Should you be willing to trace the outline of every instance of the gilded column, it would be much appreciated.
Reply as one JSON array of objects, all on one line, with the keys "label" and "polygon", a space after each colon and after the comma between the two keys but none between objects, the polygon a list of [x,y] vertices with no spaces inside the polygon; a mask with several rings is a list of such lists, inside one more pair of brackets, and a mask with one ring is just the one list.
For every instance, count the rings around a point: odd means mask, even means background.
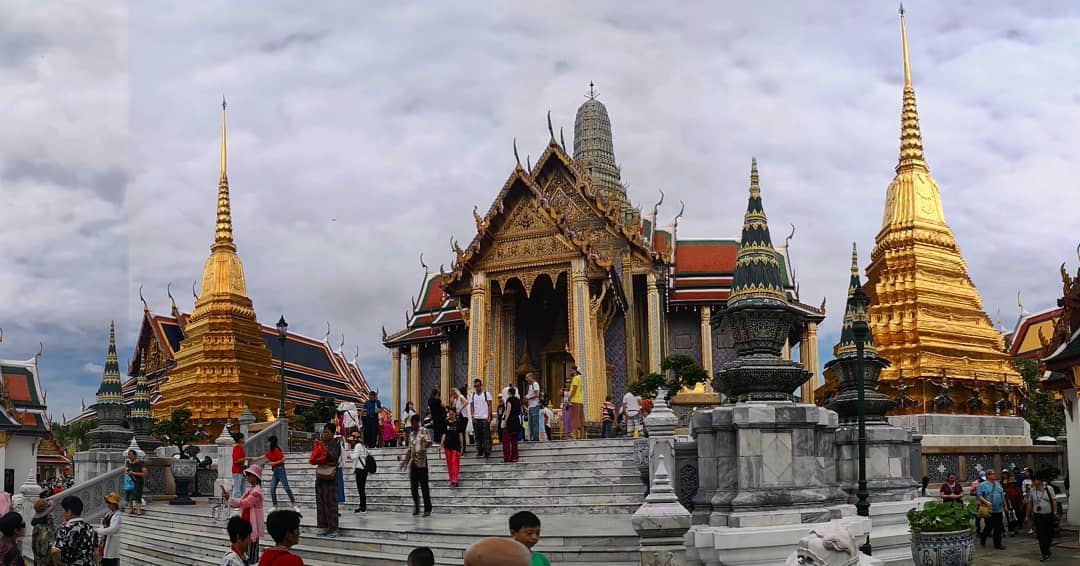
[{"label": "gilded column", "polygon": [[[586,381],[601,379],[601,375],[589,375],[592,342],[589,338],[592,333],[590,331],[592,326],[589,315],[590,301],[585,261],[582,257],[571,261],[571,271],[570,292],[573,298],[573,307],[571,323],[573,330],[573,342],[572,347],[575,364],[584,375]],[[593,419],[593,408],[589,393],[588,383],[583,383],[583,398],[586,420]],[[596,413],[600,413],[598,405]]]},{"label": "gilded column", "polygon": [[407,387],[408,400],[413,402],[414,410],[418,410],[422,406],[420,400],[420,365],[419,344],[412,344],[410,348],[409,359]]},{"label": "gilded column", "polygon": [[450,343],[449,338],[440,342],[440,391],[444,399],[449,399],[449,391],[452,385],[451,378]]},{"label": "gilded column", "polygon": [[711,321],[711,306],[703,304],[700,308],[701,340],[701,364],[708,377],[704,385],[704,390],[708,392],[712,392],[711,381],[714,374],[713,359],[714,348]]},{"label": "gilded column", "polygon": [[[799,346],[800,363],[809,371],[813,371],[810,358],[809,333],[807,326],[800,337]],[[804,403],[809,403],[809,395],[808,391],[813,388],[814,379],[812,379],[800,387],[800,401]],[[788,351],[790,358],[790,348]]]},{"label": "gilded column", "polygon": [[651,272],[647,274],[647,285],[648,347],[648,363],[649,373],[659,373],[661,369],[662,352],[661,337],[661,301],[655,273]]},{"label": "gilded column", "polygon": [[785,341],[785,343],[781,353],[781,358],[784,360],[791,360],[792,356],[792,352],[791,345],[789,341]]},{"label": "gilded column", "polygon": [[807,326],[806,336],[807,347],[806,352],[807,368],[812,374],[812,379],[802,387],[806,392],[805,396],[805,402],[813,404],[815,402],[814,391],[819,383],[819,371],[817,333],[817,322],[809,322]]},{"label": "gilded column", "polygon": [[399,348],[394,347],[391,352],[392,362],[391,369],[392,405],[391,410],[396,418],[400,417],[402,404],[401,399],[401,377],[400,373],[401,367],[401,352]]},{"label": "gilded column", "polygon": [[624,315],[624,326],[627,386],[637,380],[638,368],[639,351],[637,321],[633,283],[633,274],[631,268],[631,256],[627,253],[623,258],[621,278],[622,277],[623,292],[627,303]]},{"label": "gilded column", "polygon": [[487,281],[486,274],[482,272],[473,272],[472,277],[472,288],[469,311],[468,340],[468,369],[467,382],[471,384],[472,380],[478,378],[485,379],[485,387],[490,388],[490,382],[486,380],[488,308],[487,303]]},{"label": "gilded column", "polygon": [[514,346],[515,342],[514,337],[515,291],[504,291],[501,302],[500,327],[500,353],[501,381],[499,390],[509,385],[516,384]]}]

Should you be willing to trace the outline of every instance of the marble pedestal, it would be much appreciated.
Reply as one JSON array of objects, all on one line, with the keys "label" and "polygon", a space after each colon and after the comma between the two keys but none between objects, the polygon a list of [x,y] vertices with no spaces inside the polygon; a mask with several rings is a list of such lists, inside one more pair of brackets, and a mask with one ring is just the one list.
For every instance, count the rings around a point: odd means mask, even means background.
[{"label": "marble pedestal", "polygon": [[[845,516],[824,523],[810,524],[793,524],[740,528],[694,525],[686,535],[687,557],[686,564],[693,566],[774,566],[783,564],[802,538],[808,535],[812,528],[828,524],[845,528],[859,541],[864,540],[870,528],[870,519],[852,515],[855,509],[847,504],[836,509],[839,514],[842,510]],[[887,564],[877,557],[875,551],[875,556],[867,559],[866,564]],[[910,565],[910,549],[907,557]]]},{"label": "marble pedestal", "polygon": [[[840,518],[840,506],[847,500],[836,481],[836,469],[834,435],[838,425],[837,413],[817,406],[787,402],[748,402],[707,411],[708,417],[695,415],[694,433],[699,447],[699,497],[707,503],[709,525],[738,528],[820,523]],[[711,420],[706,431],[705,420]]]},{"label": "marble pedestal", "polygon": [[[881,423],[866,426],[866,479],[872,502],[897,501],[909,501],[915,498],[919,486],[913,479],[915,475],[911,469],[912,462],[911,455],[912,435],[910,431]],[[849,503],[855,503],[858,477],[858,427],[845,425],[836,431],[835,440],[837,447],[837,478],[843,491],[847,494]]]},{"label": "marble pedestal", "polygon": [[86,482],[116,468],[123,467],[126,457],[126,449],[118,449],[116,450],[92,450],[74,453],[73,460],[75,483],[77,484]]}]

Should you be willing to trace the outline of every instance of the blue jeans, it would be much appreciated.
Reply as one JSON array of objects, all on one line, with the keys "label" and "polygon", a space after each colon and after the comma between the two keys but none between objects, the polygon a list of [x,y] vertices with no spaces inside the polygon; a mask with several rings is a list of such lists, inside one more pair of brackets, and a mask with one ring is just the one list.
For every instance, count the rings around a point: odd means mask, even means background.
[{"label": "blue jeans", "polygon": [[539,441],[539,434],[542,426],[542,421],[540,415],[540,408],[538,404],[536,407],[528,407],[529,431],[530,441]]},{"label": "blue jeans", "polygon": [[604,421],[602,424],[602,433],[601,438],[614,438],[612,423],[611,421]]},{"label": "blue jeans", "polygon": [[289,485],[284,464],[283,466],[272,468],[272,477],[270,491],[271,491],[272,505],[277,508],[278,502],[276,495],[276,490],[279,483],[283,485],[285,491],[289,498],[291,504],[295,507],[295,498]]},{"label": "blue jeans", "polygon": [[233,482],[231,493],[231,498],[236,499],[240,499],[243,495],[247,483],[243,473],[234,473],[232,478]]},{"label": "blue jeans", "polygon": [[339,504],[345,503],[345,495],[343,473],[342,468],[338,466],[336,476],[337,500]]}]

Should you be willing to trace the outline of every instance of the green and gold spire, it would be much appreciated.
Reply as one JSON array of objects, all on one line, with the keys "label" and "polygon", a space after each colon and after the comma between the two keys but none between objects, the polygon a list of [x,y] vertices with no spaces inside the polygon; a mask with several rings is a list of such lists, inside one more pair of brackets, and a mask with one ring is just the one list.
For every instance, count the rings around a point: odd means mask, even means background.
[{"label": "green and gold spire", "polygon": [[[834,349],[834,357],[839,358],[854,358],[857,354],[857,346],[852,328],[854,315],[852,301],[855,291],[862,287],[861,279],[859,273],[857,247],[853,242],[851,261],[851,270],[847,302],[843,320],[841,337]],[[868,331],[864,341],[864,358],[876,357],[877,353],[874,344],[872,332]]]},{"label": "green and gold spire", "polygon": [[146,355],[144,351],[141,356],[138,376],[130,415],[132,419],[144,418],[151,419],[149,387],[146,376]]},{"label": "green and gold spire", "polygon": [[788,303],[782,282],[781,269],[777,253],[772,244],[766,216],[762,202],[756,158],[752,158],[752,162],[748,206],[744,219],[741,239],[736,258],[732,289],[727,306],[750,302]]},{"label": "green and gold spire", "polygon": [[110,321],[110,327],[108,348],[101,383],[96,395],[98,405],[107,404],[123,404],[121,380],[116,347],[114,322]]},{"label": "green and gold spire", "polygon": [[613,203],[626,204],[626,195],[614,154],[611,122],[605,105],[598,100],[595,86],[590,83],[586,101],[578,109],[575,117],[574,160],[589,174],[591,183],[603,199]]}]

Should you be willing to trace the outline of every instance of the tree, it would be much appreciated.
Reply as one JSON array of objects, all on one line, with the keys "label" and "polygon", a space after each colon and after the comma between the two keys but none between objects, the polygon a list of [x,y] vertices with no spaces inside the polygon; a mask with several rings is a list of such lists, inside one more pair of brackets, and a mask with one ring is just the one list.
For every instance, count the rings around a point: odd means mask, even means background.
[{"label": "tree", "polygon": [[191,417],[191,412],[185,409],[180,409],[172,412],[170,419],[154,423],[153,434],[160,440],[178,448],[180,454],[180,458],[184,459],[195,456],[198,452],[198,447],[189,445],[199,438],[193,431],[188,429],[188,424]]},{"label": "tree", "polygon": [[326,423],[333,422],[336,415],[337,402],[334,398],[326,397],[322,397],[316,401],[314,405],[301,413],[296,414],[292,422],[294,428],[302,431],[313,432],[315,423]]},{"label": "tree", "polygon": [[[662,359],[661,367],[663,374],[654,373],[646,375],[628,387],[629,391],[638,396],[645,397],[654,397],[661,388],[666,389],[670,395],[684,389],[691,388],[707,380],[709,375],[692,357],[681,354],[674,354]],[[671,378],[666,377],[670,369]]]},{"label": "tree", "polygon": [[86,420],[80,422],[65,424],[60,424],[55,422],[51,423],[51,428],[58,444],[64,448],[75,452],[88,450],[91,446],[87,434],[96,427],[96,421]]},{"label": "tree", "polygon": [[1030,425],[1032,439],[1042,436],[1056,437],[1064,429],[1064,416],[1062,410],[1056,405],[1056,401],[1052,393],[1040,390],[1038,383],[1042,373],[1037,361],[1021,357],[1016,357],[1012,360],[1014,366],[1023,379],[1027,407],[1023,415]]}]

